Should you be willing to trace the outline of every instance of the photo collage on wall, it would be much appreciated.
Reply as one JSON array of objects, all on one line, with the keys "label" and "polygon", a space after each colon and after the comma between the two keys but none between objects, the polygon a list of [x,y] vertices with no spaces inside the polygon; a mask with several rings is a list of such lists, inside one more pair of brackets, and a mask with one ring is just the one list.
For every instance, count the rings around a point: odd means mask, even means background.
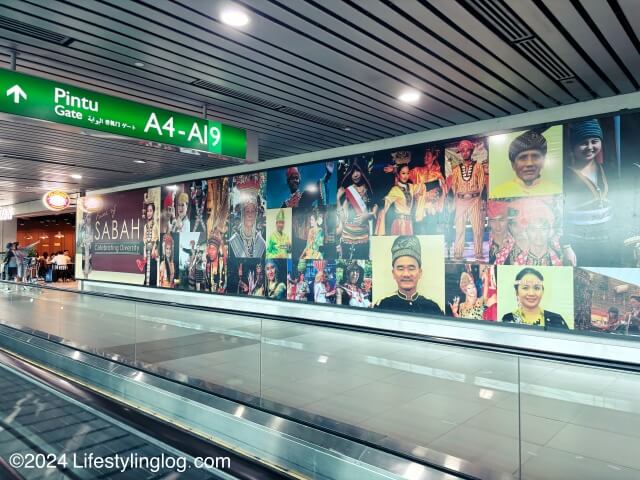
[{"label": "photo collage on wall", "polygon": [[[445,315],[451,318],[525,325],[540,328],[640,335],[640,164],[635,153],[640,149],[640,113],[532,127],[512,132],[439,141],[299,165],[106,195],[101,210],[84,208],[78,244],[85,278],[109,280],[104,272],[112,272],[114,281],[213,293],[257,296],[286,301],[330,304],[416,314]],[[132,246],[116,246],[103,229],[113,219],[133,227]],[[132,213],[124,207],[138,202],[144,207],[138,228]],[[118,248],[131,250],[129,257],[116,254]]]}]

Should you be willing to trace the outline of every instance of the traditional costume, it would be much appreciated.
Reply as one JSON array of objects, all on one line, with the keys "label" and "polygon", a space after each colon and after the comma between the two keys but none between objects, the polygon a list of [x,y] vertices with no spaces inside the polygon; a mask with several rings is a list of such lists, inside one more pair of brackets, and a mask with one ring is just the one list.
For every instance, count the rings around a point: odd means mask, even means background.
[{"label": "traditional costume", "polygon": [[[280,233],[277,229],[268,238],[266,249],[266,258],[286,259],[291,257],[291,239],[284,231]],[[284,210],[279,210],[276,216],[276,223],[285,221]]]},{"label": "traditional costume", "polygon": [[[175,288],[175,267],[173,255],[173,250],[174,246],[173,241],[173,237],[169,234],[164,234],[162,249],[164,257],[161,262],[159,272],[159,278],[160,286],[164,288]],[[168,257],[164,252],[167,245],[171,246],[171,252]]]},{"label": "traditional costume", "polygon": [[415,167],[410,170],[410,181],[415,185],[424,185],[424,189],[416,199],[415,214],[415,226],[416,234],[435,234],[438,221],[438,216],[442,212],[446,195],[446,185],[444,177],[442,174],[440,165],[435,158],[430,165],[419,166]]},{"label": "traditional costume", "polygon": [[[327,185],[332,173],[330,169],[327,168],[324,176],[316,182],[315,188],[308,188],[302,192],[298,189],[291,193],[289,197],[281,205],[282,208],[306,207],[323,206],[327,204]],[[286,171],[287,183],[292,175],[297,175],[300,179],[300,173],[297,167],[289,167]]]},{"label": "traditional costume", "polygon": [[[516,177],[491,189],[491,198],[504,198],[534,196],[542,196],[562,193],[562,189],[560,185],[548,180],[539,177],[533,181],[530,185],[525,184],[520,178]],[[545,157],[547,153],[547,142],[545,137],[539,132],[535,130],[529,130],[516,137],[510,144],[508,153],[509,159],[512,164],[521,153],[528,150],[535,150],[540,152]]]},{"label": "traditional costume", "polygon": [[[574,157],[571,166],[566,169],[565,178],[565,210],[564,214],[565,228],[564,238],[572,247],[575,253],[579,264],[586,266],[611,266],[611,222],[613,218],[613,210],[608,197],[609,191],[609,186],[604,167],[604,157],[601,149],[596,157],[586,164],[578,166]],[[576,123],[571,125],[570,136],[572,147],[577,145],[586,140],[596,138],[603,142],[603,133],[598,120],[594,119]]]},{"label": "traditional costume", "polygon": [[[371,197],[371,187],[363,169],[359,164],[357,160],[353,160],[350,167],[344,175],[343,184],[350,183],[347,187],[343,187],[345,200],[338,206],[338,215],[340,222],[341,233],[340,238],[340,246],[341,258],[350,259],[364,259],[369,258],[369,244],[371,229],[369,216],[373,216],[375,205]],[[360,185],[350,184],[354,170],[360,171],[362,181]]]},{"label": "traditional costume", "polygon": [[235,186],[239,194],[237,197],[242,204],[241,217],[239,224],[235,232],[229,240],[229,244],[233,253],[236,258],[255,258],[262,257],[265,251],[266,244],[256,224],[257,220],[257,212],[256,215],[256,220],[253,224],[250,232],[246,232],[244,226],[244,210],[248,204],[254,204],[258,210],[258,196],[261,179],[260,174],[249,174],[238,176]]},{"label": "traditional costume", "polygon": [[[463,162],[456,167],[448,180],[454,196],[455,214],[455,230],[454,259],[459,260],[463,259],[464,253],[466,224],[468,220],[471,224],[473,234],[474,254],[477,259],[482,259],[482,245],[485,215],[482,206],[482,193],[486,181],[483,167],[472,161]],[[462,140],[459,144],[459,150],[463,147],[474,149],[473,143],[467,140]]]},{"label": "traditional costume", "polygon": [[268,259],[265,265],[265,270],[267,270],[270,264],[273,268],[275,273],[273,280],[267,280],[267,297],[270,298],[280,300],[286,300],[287,288],[284,282],[279,281],[278,276],[278,271],[276,262],[270,261]]},{"label": "traditional costume", "polygon": [[[384,207],[378,218],[376,229],[376,235],[413,235],[413,229],[412,216],[415,199],[424,191],[424,185],[416,185],[409,183],[403,183],[398,180],[398,171],[409,163],[410,159],[410,152],[402,151],[392,153],[396,169],[396,181],[394,186],[390,190],[384,200]],[[393,207],[394,213],[393,219],[389,233],[386,232],[386,218],[387,212]]]},{"label": "traditional costume", "polygon": [[[435,302],[420,295],[417,291],[410,297],[398,290],[395,294],[381,300],[375,307],[379,308],[412,313],[439,315],[443,315],[441,308]],[[394,242],[391,249],[392,255],[392,265],[399,257],[408,256],[415,258],[421,267],[421,247],[418,238],[414,236],[399,236]]]}]

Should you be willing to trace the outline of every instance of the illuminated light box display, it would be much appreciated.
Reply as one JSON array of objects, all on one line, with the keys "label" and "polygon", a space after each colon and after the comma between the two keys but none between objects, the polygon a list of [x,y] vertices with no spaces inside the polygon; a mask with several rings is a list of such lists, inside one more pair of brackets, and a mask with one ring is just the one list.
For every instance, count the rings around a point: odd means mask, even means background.
[{"label": "illuminated light box display", "polygon": [[329,304],[490,322],[516,324],[539,328],[640,334],[640,171],[634,156],[639,147],[640,114],[631,114],[536,127],[502,134],[451,139],[306,164],[103,195],[86,200],[94,207],[79,209],[77,277],[207,293],[263,297],[284,301]]}]

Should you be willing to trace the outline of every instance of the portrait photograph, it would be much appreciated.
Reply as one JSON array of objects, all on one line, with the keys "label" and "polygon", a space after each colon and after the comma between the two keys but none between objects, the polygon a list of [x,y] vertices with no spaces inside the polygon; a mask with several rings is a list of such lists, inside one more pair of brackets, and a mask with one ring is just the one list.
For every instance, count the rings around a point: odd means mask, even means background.
[{"label": "portrait photograph", "polygon": [[336,254],[335,237],[335,209],[332,207],[320,207],[322,208],[293,209],[292,216],[292,260],[302,263],[308,260],[322,260],[335,259]]},{"label": "portrait photograph", "polygon": [[388,236],[372,238],[372,283],[375,287],[372,300],[375,308],[425,314],[443,315],[445,302],[445,287],[444,283],[445,271],[444,260],[441,253],[444,247],[444,239],[441,234],[431,236]]},{"label": "portrait photograph", "polygon": [[163,233],[188,233],[193,231],[191,225],[191,208],[190,186],[191,182],[187,183],[180,183],[166,186],[162,188],[162,193],[163,197],[162,204],[162,212],[161,226],[163,229]]},{"label": "portrait photograph", "polygon": [[621,268],[574,268],[574,291],[575,329],[623,335],[640,335],[640,273],[637,269],[629,268]]},{"label": "portrait photograph", "polygon": [[497,321],[497,282],[496,269],[495,265],[460,263],[445,263],[446,315],[456,318],[493,321]]},{"label": "portrait photograph", "polygon": [[372,262],[368,260],[338,260],[336,264],[336,304],[364,308],[372,308]]},{"label": "portrait photograph", "polygon": [[229,260],[228,273],[228,281],[227,292],[240,295],[257,296],[265,296],[266,277],[264,264],[262,259],[252,258],[233,258]]},{"label": "portrait photograph", "polygon": [[189,208],[190,224],[190,231],[195,232],[207,232],[207,207],[208,185],[207,180],[196,180],[190,182],[188,191],[190,204]]},{"label": "portrait photograph", "polygon": [[179,263],[180,261],[180,288],[185,290],[206,291],[205,278],[205,255],[206,245],[205,234],[200,232],[190,232],[178,234],[180,242]]},{"label": "portrait photograph", "polygon": [[489,256],[490,263],[501,265],[520,265],[571,266],[575,265],[575,255],[562,234],[562,196],[556,196],[489,200],[487,209],[490,241]]},{"label": "portrait photograph", "polygon": [[551,127],[544,126],[522,131],[493,135],[488,138],[489,158],[489,198],[505,198],[554,195],[563,193],[563,125],[556,125]]},{"label": "portrait photograph", "polygon": [[143,265],[144,281],[144,286],[157,286],[158,276],[158,259],[160,255],[160,187],[152,187],[147,189],[143,196],[142,214],[143,222],[143,230],[142,234],[143,244],[143,255],[142,262],[138,263]]},{"label": "portrait photograph", "polygon": [[291,264],[290,260],[285,259],[267,258],[265,261],[265,277],[266,281],[265,286],[265,297],[277,300],[287,300],[287,283],[289,275],[288,270]]},{"label": "portrait photograph", "polygon": [[163,288],[175,288],[179,286],[180,282],[180,278],[179,265],[180,265],[179,234],[175,233],[166,233],[162,235],[161,244],[161,251],[159,263],[159,286]]},{"label": "portrait photograph", "polygon": [[614,223],[613,231],[620,230],[620,234],[616,233],[612,242],[612,247],[615,251],[619,250],[620,242],[616,239],[622,236],[622,252],[619,267],[640,267],[640,222],[637,221],[640,216],[640,163],[637,152],[640,151],[640,138],[638,134],[640,126],[640,113],[635,113],[620,115],[620,132],[621,140],[620,155],[617,162],[620,177],[609,191],[612,196],[611,200],[616,216]]},{"label": "portrait photograph", "polygon": [[488,258],[488,235],[485,227],[487,190],[489,175],[487,141],[485,137],[468,137],[445,145],[445,160],[446,182],[448,193],[445,215],[445,256],[447,260],[456,262],[471,261],[486,262]]},{"label": "portrait photograph", "polygon": [[573,293],[573,267],[529,266],[500,265],[497,267],[498,293],[498,321],[515,324],[520,324],[555,330],[569,330],[574,328]]},{"label": "portrait photograph", "polygon": [[266,235],[267,239],[266,248],[266,259],[290,259],[292,254],[292,209],[288,208],[278,208],[276,209],[267,209],[266,214]]},{"label": "portrait photograph", "polygon": [[337,221],[336,230],[337,256],[341,259],[369,259],[370,239],[373,233],[379,209],[374,199],[371,177],[375,160],[372,155],[364,155],[337,160],[338,184],[336,202]]},{"label": "portrait photograph", "polygon": [[336,178],[335,165],[333,161],[326,161],[309,164],[269,170],[267,177],[267,205],[268,209],[283,208],[304,208],[319,207],[329,205],[335,205],[336,197]]},{"label": "portrait photograph", "polygon": [[266,246],[266,227],[265,216],[266,204],[265,200],[266,178],[265,171],[247,174],[232,176],[231,199],[230,228],[228,232],[230,255],[237,258],[260,258],[264,257]]}]

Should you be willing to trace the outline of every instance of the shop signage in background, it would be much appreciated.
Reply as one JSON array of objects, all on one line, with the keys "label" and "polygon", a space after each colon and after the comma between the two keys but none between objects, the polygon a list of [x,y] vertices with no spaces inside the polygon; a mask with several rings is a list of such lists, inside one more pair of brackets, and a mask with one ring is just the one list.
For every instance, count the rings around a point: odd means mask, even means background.
[{"label": "shop signage in background", "polygon": [[199,150],[230,157],[245,159],[247,142],[246,130],[213,121],[182,114],[119,98],[83,89],[59,82],[44,79],[9,70],[0,69],[0,111],[59,123],[188,148]]},{"label": "shop signage in background", "polygon": [[13,207],[0,207],[0,221],[11,220],[13,219],[14,213]]},{"label": "shop signage in background", "polygon": [[43,197],[43,203],[47,209],[54,211],[60,211],[65,209],[69,207],[71,200],[68,194],[64,191],[54,190],[46,193]]}]

